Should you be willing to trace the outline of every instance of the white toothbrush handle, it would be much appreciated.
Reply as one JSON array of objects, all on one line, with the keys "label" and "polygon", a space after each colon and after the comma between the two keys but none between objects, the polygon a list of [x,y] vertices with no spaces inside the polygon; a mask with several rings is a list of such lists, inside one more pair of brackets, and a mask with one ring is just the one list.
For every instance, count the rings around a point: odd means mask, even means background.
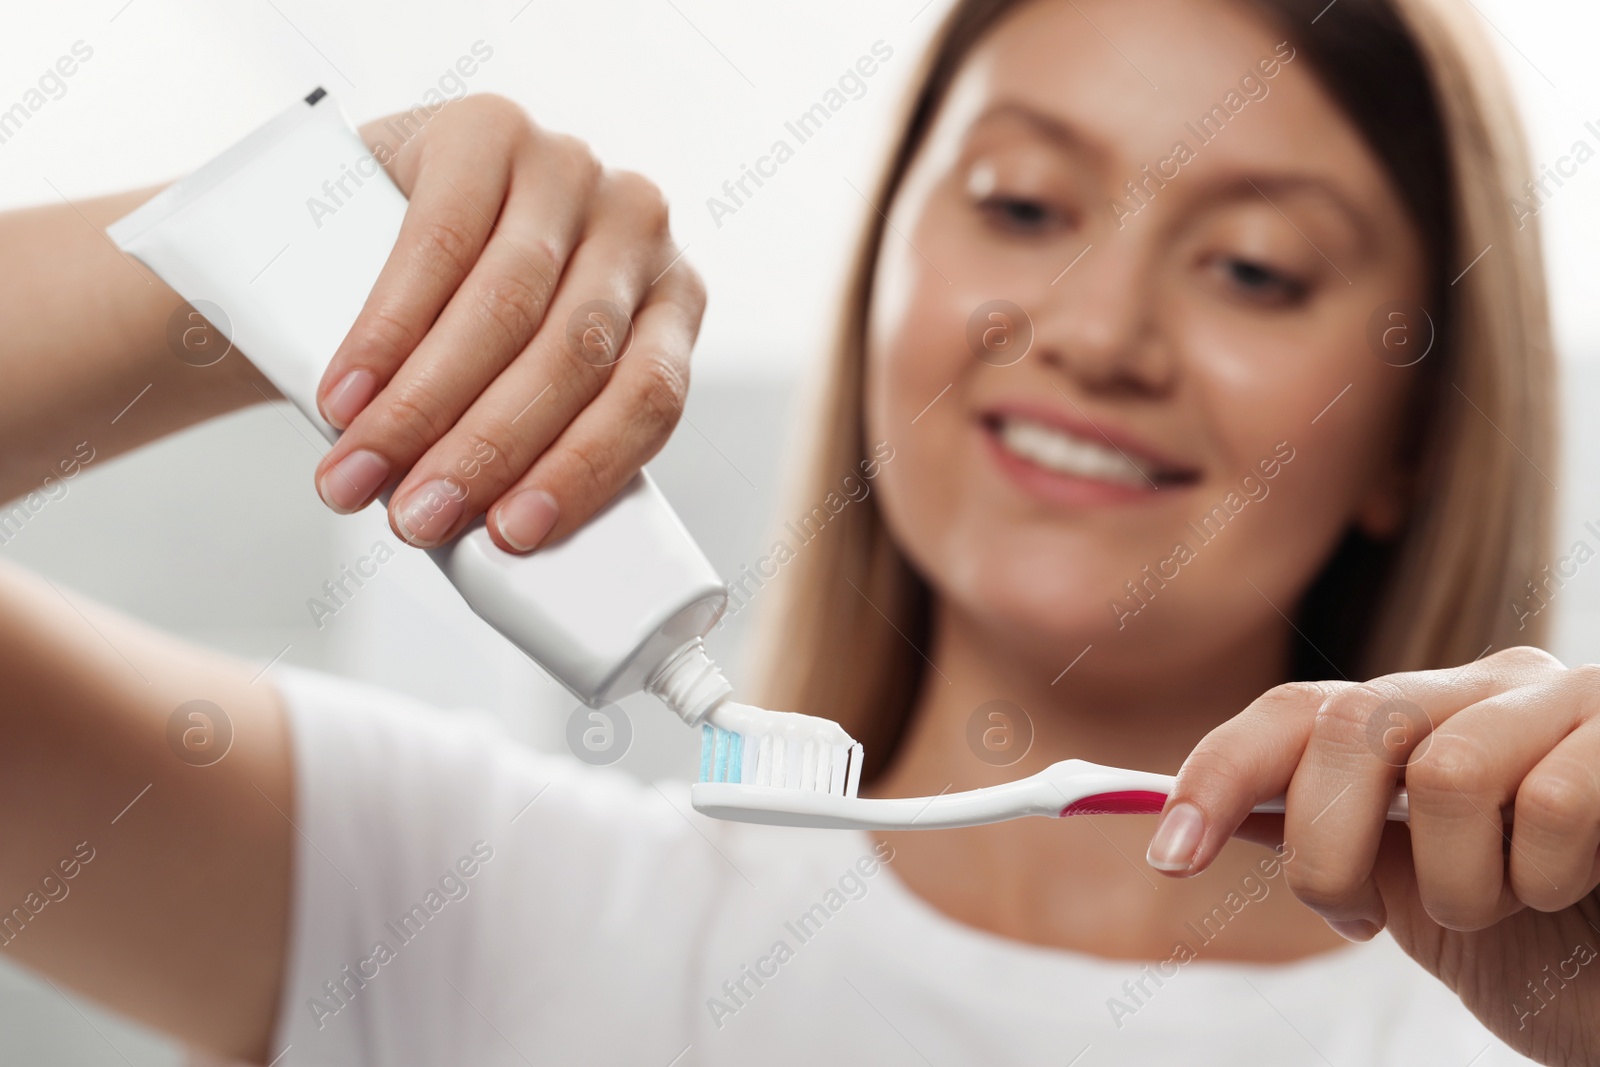
[{"label": "white toothbrush handle", "polygon": [[[1173,776],[1102,766],[1079,760],[1065,760],[1027,777],[991,787],[925,797],[865,798],[789,788],[722,782],[701,782],[692,786],[691,799],[696,811],[717,818],[776,825],[819,828],[917,830],[974,826],[1031,816],[1063,817],[1067,815],[1160,813],[1176,782]],[[1403,788],[1396,793],[1387,814],[1390,820],[1408,820],[1407,796]],[[1254,812],[1283,814],[1285,798],[1279,797],[1255,807]]]},{"label": "white toothbrush handle", "polygon": [[[1409,822],[1409,804],[1407,790],[1401,786],[1393,793],[1386,817],[1388,821]],[[1253,807],[1252,813],[1284,814],[1286,799],[1283,795]]]}]

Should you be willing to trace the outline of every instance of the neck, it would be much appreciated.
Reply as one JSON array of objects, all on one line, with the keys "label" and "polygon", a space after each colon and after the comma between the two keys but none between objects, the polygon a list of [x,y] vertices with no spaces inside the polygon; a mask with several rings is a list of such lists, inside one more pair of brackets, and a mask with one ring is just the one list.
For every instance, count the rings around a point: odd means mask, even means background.
[{"label": "neck", "polygon": [[[936,615],[930,668],[905,738],[889,771],[870,791],[877,796],[912,796],[975,788],[1020,778],[1067,758],[1171,774],[1206,733],[1287,676],[1289,628],[1245,636],[1231,651],[1211,652],[1192,665],[1153,664],[1138,670],[1093,646],[1063,674],[1076,649],[1055,666],[1016,648],[970,617],[945,606]],[[1167,958],[1179,942],[1212,959],[1295,959],[1345,943],[1290,896],[1280,872],[1266,879],[1260,866],[1274,855],[1258,846],[1235,841],[1203,876],[1172,881],[1148,868],[1143,857],[1155,820],[1144,815],[1021,820],[955,832],[882,834],[896,849],[895,869],[913,890],[957,920],[1013,938],[1119,958]],[[1195,924],[1243,883],[1249,905],[1223,935],[1196,946]]]}]

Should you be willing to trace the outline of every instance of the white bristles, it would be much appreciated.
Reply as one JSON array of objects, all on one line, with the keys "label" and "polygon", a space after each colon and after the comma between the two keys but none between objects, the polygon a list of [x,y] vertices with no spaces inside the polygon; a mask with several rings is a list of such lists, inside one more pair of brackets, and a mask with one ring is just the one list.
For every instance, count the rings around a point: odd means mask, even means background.
[{"label": "white bristles", "polygon": [[856,796],[861,772],[862,748],[835,722],[810,716],[776,712],[725,702],[715,707],[704,725],[700,781],[778,787],[850,797]]},{"label": "white bristles", "polygon": [[774,739],[769,735],[761,736],[758,751],[758,763],[750,769],[750,776],[756,784],[766,786],[772,785],[772,775]]}]

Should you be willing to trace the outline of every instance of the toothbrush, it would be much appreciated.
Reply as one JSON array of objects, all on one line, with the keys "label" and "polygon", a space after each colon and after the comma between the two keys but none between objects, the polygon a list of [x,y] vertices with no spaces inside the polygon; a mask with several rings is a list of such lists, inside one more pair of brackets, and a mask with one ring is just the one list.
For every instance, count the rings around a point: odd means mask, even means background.
[{"label": "toothbrush", "polygon": [[[757,749],[753,774],[750,754],[720,741],[708,729],[702,758],[701,781],[691,787],[691,803],[698,812],[718,819],[786,826],[841,829],[917,830],[975,826],[1030,816],[1065,817],[1075,815],[1159,813],[1176,780],[1173,776],[1109,767],[1075,759],[1060,761],[1031,776],[997,786],[927,797],[882,799],[858,797],[860,745],[854,745],[841,789],[805,787],[806,766],[767,755],[765,740]],[[1408,821],[1408,797],[1403,787],[1397,790],[1388,810],[1389,821]],[[1285,800],[1281,796],[1256,806],[1252,813],[1284,813]],[[784,778],[774,783],[779,766],[785,769]]]}]

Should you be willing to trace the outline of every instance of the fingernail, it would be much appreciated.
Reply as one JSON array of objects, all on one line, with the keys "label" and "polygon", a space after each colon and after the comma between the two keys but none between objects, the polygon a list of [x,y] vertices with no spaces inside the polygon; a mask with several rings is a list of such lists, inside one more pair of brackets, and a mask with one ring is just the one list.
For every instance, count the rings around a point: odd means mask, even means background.
[{"label": "fingernail", "polygon": [[344,513],[356,512],[367,503],[385,483],[389,473],[389,464],[385,458],[369,450],[357,450],[348,454],[327,470],[319,481],[318,490],[321,497],[334,510]]},{"label": "fingernail", "polygon": [[1203,815],[1197,807],[1186,801],[1174,805],[1162,818],[1147,850],[1147,862],[1156,869],[1169,872],[1188,870],[1201,843],[1205,828]]},{"label": "fingernail", "polygon": [[321,406],[322,413],[329,423],[338,429],[345,429],[370,401],[376,392],[377,380],[373,373],[363,368],[347,373],[328,393]]},{"label": "fingernail", "polygon": [[440,543],[454,526],[461,513],[466,493],[461,486],[447,480],[433,480],[411,492],[395,512],[396,522],[403,537],[414,546],[426,548]]},{"label": "fingernail", "polygon": [[525,552],[537,547],[555,526],[559,513],[558,505],[553,495],[543,489],[528,489],[518,493],[507,501],[497,512],[496,523],[502,538],[515,549]]},{"label": "fingernail", "polygon": [[1378,927],[1372,922],[1362,919],[1351,920],[1327,920],[1329,926],[1339,935],[1352,942],[1365,942],[1371,940],[1379,931]]}]

